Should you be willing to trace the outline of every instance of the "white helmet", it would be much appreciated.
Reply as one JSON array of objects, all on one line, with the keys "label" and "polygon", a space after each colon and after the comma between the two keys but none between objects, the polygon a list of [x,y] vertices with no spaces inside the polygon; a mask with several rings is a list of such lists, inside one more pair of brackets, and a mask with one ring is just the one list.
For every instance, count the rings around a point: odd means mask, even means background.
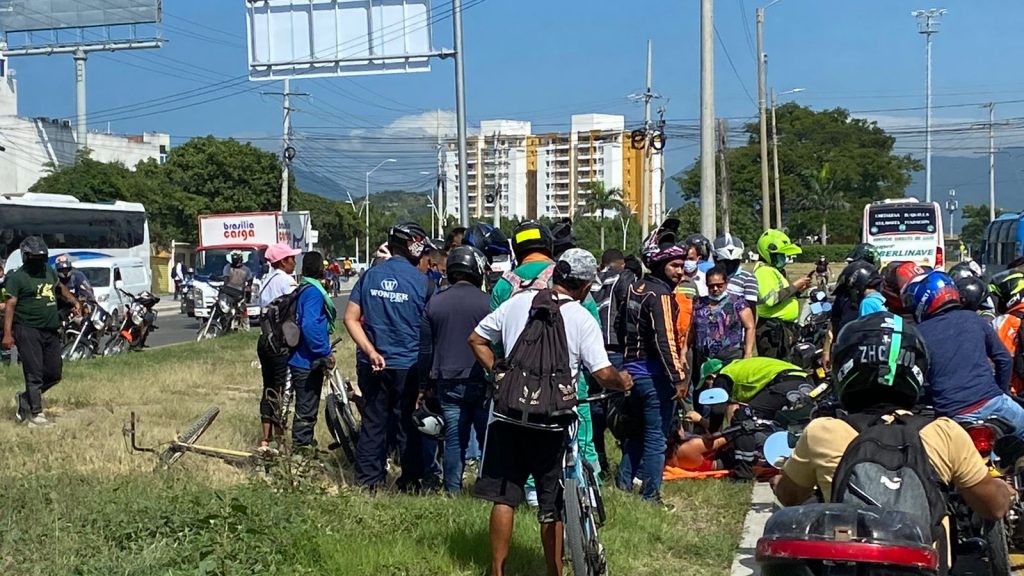
[{"label": "white helmet", "polygon": [[713,244],[713,254],[716,261],[737,260],[742,260],[745,248],[743,243],[740,239],[729,234],[722,234],[716,238]]},{"label": "white helmet", "polygon": [[437,414],[432,412],[424,405],[414,411],[412,415],[413,421],[420,433],[433,438],[441,438],[444,432],[445,424],[443,417]]}]

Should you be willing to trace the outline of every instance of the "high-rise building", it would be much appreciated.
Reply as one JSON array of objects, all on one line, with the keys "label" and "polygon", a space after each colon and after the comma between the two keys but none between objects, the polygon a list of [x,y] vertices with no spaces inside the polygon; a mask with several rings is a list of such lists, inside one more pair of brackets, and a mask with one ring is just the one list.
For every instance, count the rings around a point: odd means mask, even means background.
[{"label": "high-rise building", "polygon": [[[468,171],[470,220],[492,220],[496,199],[501,216],[508,218],[573,217],[585,206],[591,184],[601,182],[607,190],[621,190],[623,201],[633,213],[640,213],[644,152],[633,147],[623,116],[599,114],[572,115],[570,132],[564,133],[531,134],[531,123],[506,120],[482,121],[478,134],[468,139]],[[442,209],[447,214],[459,217],[457,143],[450,141],[445,144],[444,170],[448,184]],[[663,155],[654,152],[651,156],[651,180],[652,198],[649,214],[651,223],[662,217],[664,204]]]}]

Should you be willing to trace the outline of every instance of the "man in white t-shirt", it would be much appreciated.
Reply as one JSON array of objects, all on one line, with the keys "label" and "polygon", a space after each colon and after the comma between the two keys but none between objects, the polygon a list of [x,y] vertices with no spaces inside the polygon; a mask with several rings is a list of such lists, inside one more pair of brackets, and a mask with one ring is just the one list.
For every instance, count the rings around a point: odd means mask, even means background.
[{"label": "man in white t-shirt", "polygon": [[[283,422],[278,421],[279,410],[277,405],[284,400],[284,391],[288,375],[288,351],[275,354],[265,336],[261,335],[257,347],[257,352],[261,365],[263,384],[263,392],[260,404],[260,411],[262,430],[260,449],[268,449],[274,432],[283,437]],[[278,297],[293,291],[297,285],[293,275],[296,265],[295,258],[301,251],[282,243],[267,248],[266,258],[272,267],[272,271],[264,280],[259,293],[259,304],[263,310]]]},{"label": "man in white t-shirt", "polygon": [[[502,576],[512,534],[515,508],[525,497],[524,485],[529,474],[535,478],[539,505],[538,517],[548,576],[561,576],[562,565],[561,535],[563,530],[560,507],[562,466],[566,445],[565,431],[530,428],[501,420],[493,420],[488,428],[480,476],[473,490],[475,496],[493,502],[490,520],[490,536],[492,555],[492,576]],[[600,327],[595,319],[579,302],[586,297],[597,274],[597,262],[593,255],[583,249],[569,249],[558,259],[552,278],[554,295],[565,302],[559,308],[565,330],[572,380],[576,379],[580,366],[585,367],[604,388],[627,390],[632,383],[628,375],[617,371],[611,364],[606,353]],[[468,341],[477,359],[485,369],[492,372],[496,359],[491,345],[500,343],[505,350],[512,350],[527,324],[536,291],[524,291],[508,300],[481,321]]]}]

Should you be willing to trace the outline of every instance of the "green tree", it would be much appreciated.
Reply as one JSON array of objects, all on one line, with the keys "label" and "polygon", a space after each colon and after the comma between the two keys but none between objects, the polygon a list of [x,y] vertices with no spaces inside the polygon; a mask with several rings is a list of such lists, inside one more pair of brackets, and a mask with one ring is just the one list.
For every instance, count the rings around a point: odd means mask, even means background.
[{"label": "green tree", "polygon": [[846,201],[842,192],[836,188],[832,177],[829,163],[825,163],[820,170],[806,172],[804,176],[808,187],[808,191],[797,200],[799,209],[813,212],[820,215],[820,241],[821,245],[827,245],[828,233],[828,222],[830,214],[847,210],[850,206]]},{"label": "green tree", "polygon": [[[833,240],[842,243],[856,242],[859,237],[863,206],[871,201],[904,196],[912,172],[922,169],[920,162],[909,156],[894,154],[895,138],[887,134],[872,121],[851,117],[848,111],[840,108],[816,111],[791,102],[777,108],[780,168],[780,194],[782,198],[784,225],[795,239],[819,234],[821,225],[821,211],[800,200],[811,192],[805,177],[808,171],[818,171],[828,162],[833,190],[841,192],[846,205],[844,209],[831,209],[827,217],[829,230]],[[757,122],[751,122],[742,127],[748,138],[740,146],[728,149],[726,155],[731,187],[730,231],[750,244],[761,234],[761,171]],[[689,169],[674,177],[686,202],[699,203],[700,177],[699,159]]]},{"label": "green tree", "polygon": [[280,203],[281,169],[277,155],[249,144],[230,139],[218,139],[212,135],[200,138],[195,138],[182,145],[172,149],[163,167],[168,183],[174,188],[192,196],[204,199],[203,212],[210,213],[248,212],[279,209]]},{"label": "green tree", "polygon": [[577,219],[586,214],[592,214],[597,218],[600,231],[600,250],[605,250],[605,217],[607,211],[618,211],[624,208],[621,189],[617,188],[607,189],[603,181],[592,181],[582,187],[589,192],[584,204],[577,213]]},{"label": "green tree", "polygon": [[[960,235],[963,243],[975,249],[979,248],[984,237],[985,230],[990,222],[990,210],[987,204],[979,205],[964,205],[962,212],[962,219],[963,223]],[[996,214],[998,216],[1005,212],[997,207]]]}]

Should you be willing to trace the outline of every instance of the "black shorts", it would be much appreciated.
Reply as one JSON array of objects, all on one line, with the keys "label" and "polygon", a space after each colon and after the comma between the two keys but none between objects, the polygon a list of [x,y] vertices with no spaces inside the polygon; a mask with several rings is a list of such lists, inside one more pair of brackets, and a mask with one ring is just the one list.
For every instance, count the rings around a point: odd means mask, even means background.
[{"label": "black shorts", "polygon": [[529,475],[534,476],[539,502],[538,518],[542,524],[559,521],[561,517],[563,460],[566,447],[565,432],[540,430],[501,421],[493,421],[488,428],[480,475],[473,489],[473,495],[484,500],[515,507],[522,503],[525,497],[525,484]]}]

